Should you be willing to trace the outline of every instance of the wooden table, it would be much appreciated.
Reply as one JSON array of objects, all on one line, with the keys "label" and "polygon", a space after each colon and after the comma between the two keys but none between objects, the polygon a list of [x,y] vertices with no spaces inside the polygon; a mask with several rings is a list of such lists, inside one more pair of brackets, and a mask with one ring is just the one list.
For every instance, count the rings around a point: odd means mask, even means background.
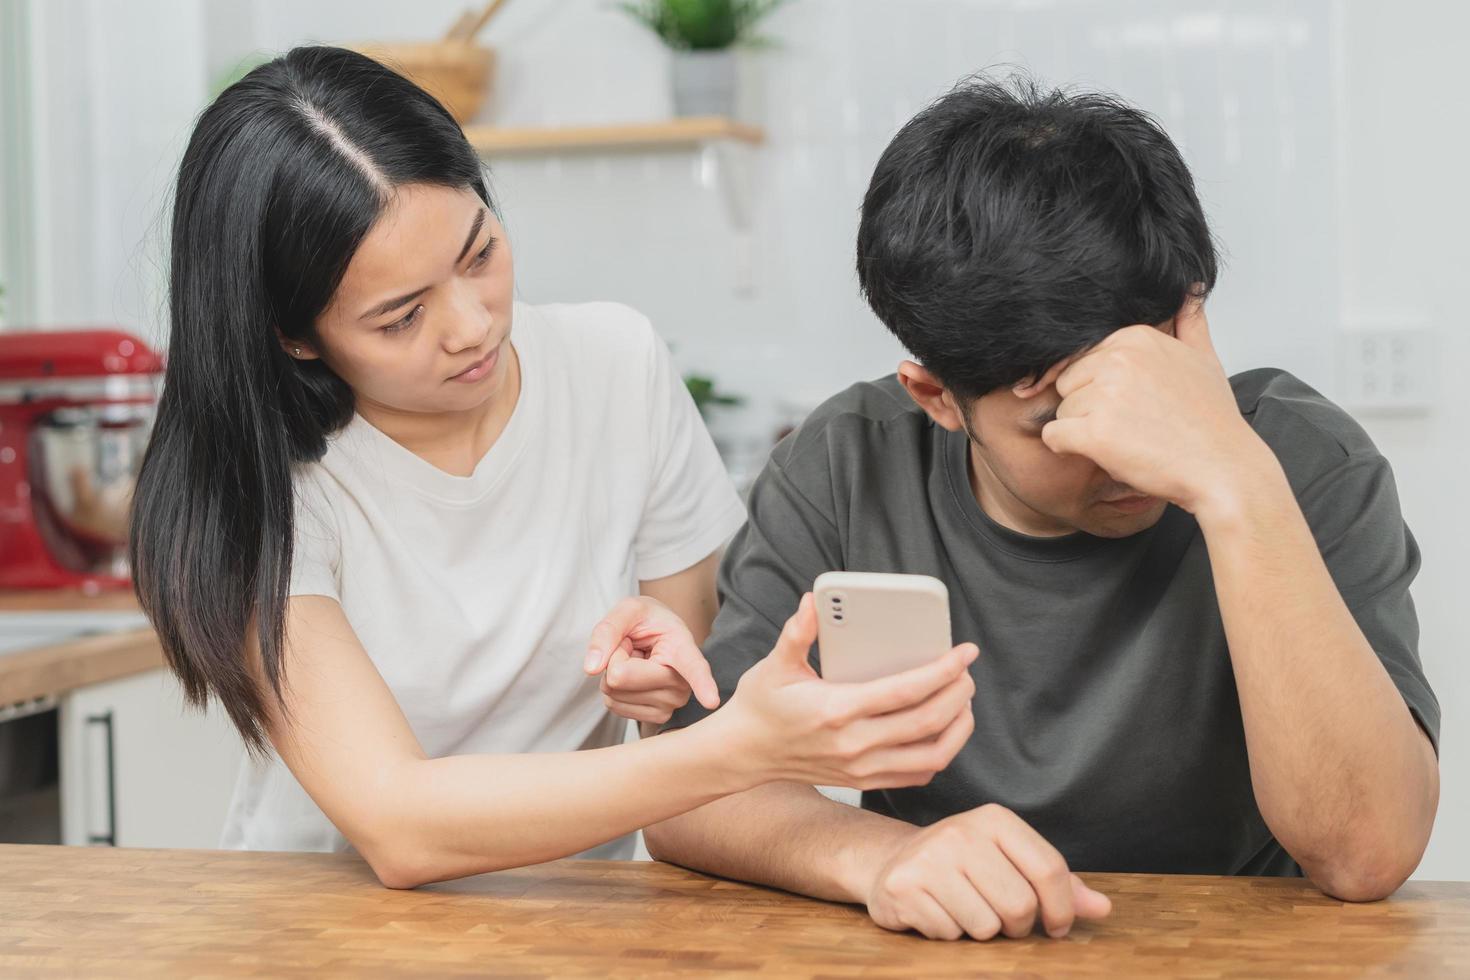
[{"label": "wooden table", "polygon": [[701,972],[769,977],[955,977],[991,973],[1013,976],[1212,977],[1344,976],[1377,973],[1417,978],[1470,976],[1470,884],[1413,882],[1385,902],[1354,906],[1327,899],[1302,880],[1113,875],[1089,875],[1088,881],[1114,898],[1114,914],[1101,924],[1080,924],[1068,938],[945,943],[881,931],[858,908],[822,903],[752,886],[712,879],[663,864],[565,861],[400,892],[383,889],[356,856],[0,846],[0,976],[273,976],[654,976]]}]

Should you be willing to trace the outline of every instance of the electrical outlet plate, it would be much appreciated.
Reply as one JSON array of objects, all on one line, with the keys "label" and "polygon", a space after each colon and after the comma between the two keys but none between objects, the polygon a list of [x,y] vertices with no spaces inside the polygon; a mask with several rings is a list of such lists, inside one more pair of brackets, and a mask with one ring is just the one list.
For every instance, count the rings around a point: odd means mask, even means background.
[{"label": "electrical outlet plate", "polygon": [[1380,327],[1348,328],[1339,334],[1339,361],[1337,377],[1343,405],[1350,410],[1373,415],[1426,415],[1433,406],[1436,367],[1433,331],[1426,326]]}]

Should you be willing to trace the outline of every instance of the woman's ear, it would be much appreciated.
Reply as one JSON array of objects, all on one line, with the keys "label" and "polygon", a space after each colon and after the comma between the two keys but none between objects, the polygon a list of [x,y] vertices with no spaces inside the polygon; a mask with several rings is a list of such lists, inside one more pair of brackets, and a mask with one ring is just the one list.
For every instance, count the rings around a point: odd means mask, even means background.
[{"label": "woman's ear", "polygon": [[311,360],[318,359],[320,355],[309,342],[286,337],[277,326],[275,333],[279,344],[288,355],[297,360]]},{"label": "woman's ear", "polygon": [[936,424],[949,431],[958,431],[964,428],[964,415],[956,399],[930,371],[914,361],[904,360],[898,367],[897,372],[900,382],[911,397],[930,417]]}]

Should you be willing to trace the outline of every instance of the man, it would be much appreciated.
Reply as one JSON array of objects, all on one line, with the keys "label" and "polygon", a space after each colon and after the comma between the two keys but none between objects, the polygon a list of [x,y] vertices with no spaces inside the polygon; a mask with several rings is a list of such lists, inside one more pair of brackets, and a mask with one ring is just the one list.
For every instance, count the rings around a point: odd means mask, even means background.
[{"label": "man", "polygon": [[[1424,851],[1438,800],[1438,705],[1421,671],[1410,587],[1421,558],[1401,517],[1390,467],[1357,424],[1307,385],[1276,369],[1226,377],[1212,347],[1203,302],[1216,280],[1216,253],[1188,171],[1172,142],[1147,116],[1113,99],[976,80],[963,84],[906,124],[881,157],[863,205],[858,241],[858,276],[871,307],[913,355],[893,377],[852,387],[829,401],[778,447],[752,491],[748,524],[733,542],[720,573],[723,604],[705,653],[725,694],[775,639],[779,624],[819,573],[831,569],[924,573],[948,583],[955,641],[976,641],[974,733],[950,766],[925,786],[864,793],[862,810],[831,802],[806,785],[776,784],[716,802],[646,831],[656,858],[827,899],[865,904],[879,926],[943,938],[1066,933],[1076,917],[1104,917],[1110,905],[1073,870],[1307,876],[1328,894],[1356,902],[1386,896],[1409,876]],[[692,701],[669,724],[688,725],[706,712]]]}]

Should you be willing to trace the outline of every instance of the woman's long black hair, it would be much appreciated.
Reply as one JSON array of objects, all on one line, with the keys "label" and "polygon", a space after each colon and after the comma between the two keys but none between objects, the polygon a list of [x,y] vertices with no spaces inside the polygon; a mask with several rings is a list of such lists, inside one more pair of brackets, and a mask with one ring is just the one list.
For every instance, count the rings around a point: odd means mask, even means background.
[{"label": "woman's long black hair", "polygon": [[[418,183],[472,189],[490,206],[481,162],[446,109],[407,79],[361,54],[330,47],[300,47],[256,69],[221,94],[201,115],[180,165],[172,217],[168,362],[154,430],[134,495],[130,550],[135,588],[190,703],[202,706],[212,694],[225,707],[252,753],[265,750],[264,698],[281,698],[285,617],[293,549],[293,468],[322,457],[328,436],[351,420],[353,391],[319,360],[296,361],[282,349],[280,338],[314,340],[314,322],[328,305],[353,255],[399,185]],[[253,622],[269,692],[256,683],[243,651]]]}]

